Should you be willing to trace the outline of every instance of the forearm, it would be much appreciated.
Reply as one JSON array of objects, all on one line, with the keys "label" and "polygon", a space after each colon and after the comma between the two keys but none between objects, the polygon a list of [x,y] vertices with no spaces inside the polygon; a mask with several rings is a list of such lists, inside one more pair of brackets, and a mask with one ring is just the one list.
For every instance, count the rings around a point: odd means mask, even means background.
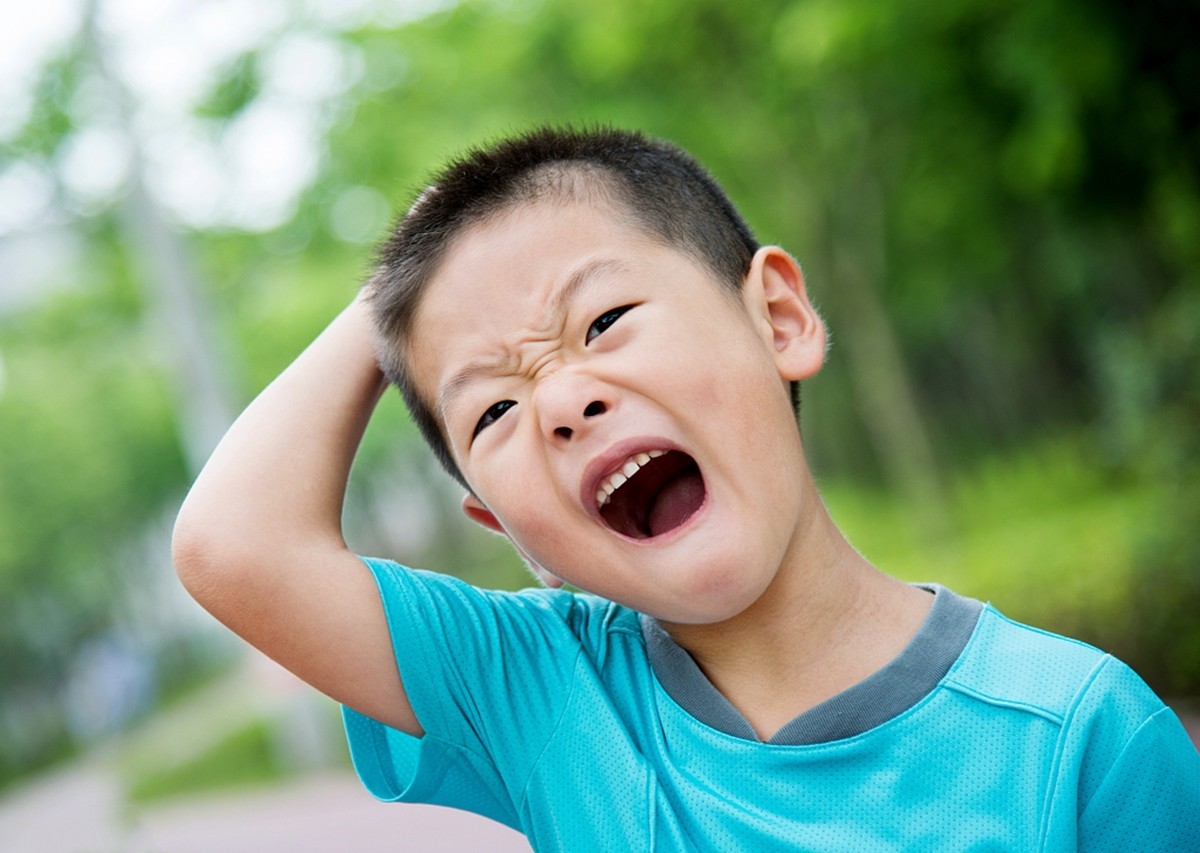
[{"label": "forearm", "polygon": [[252,559],[256,553],[277,551],[280,547],[341,546],[341,509],[351,464],[368,421],[386,385],[375,361],[368,312],[360,297],[340,314],[322,333],[237,419],[206,464],[179,513],[175,537],[176,564],[182,574],[194,563],[210,560]]}]

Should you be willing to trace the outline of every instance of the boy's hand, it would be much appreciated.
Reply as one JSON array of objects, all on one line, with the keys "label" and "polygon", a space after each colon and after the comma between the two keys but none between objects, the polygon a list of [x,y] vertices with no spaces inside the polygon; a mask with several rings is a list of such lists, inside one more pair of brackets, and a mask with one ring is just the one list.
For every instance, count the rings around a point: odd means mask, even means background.
[{"label": "boy's hand", "polygon": [[327,695],[379,721],[420,737],[423,732],[405,695],[395,661],[380,598],[369,571],[347,547],[341,533],[342,504],[351,464],[370,416],[387,385],[375,360],[367,308],[361,294],[246,410],[232,426],[201,473],[181,509],[174,531],[173,555],[178,574],[187,589],[207,610],[254,646]]}]

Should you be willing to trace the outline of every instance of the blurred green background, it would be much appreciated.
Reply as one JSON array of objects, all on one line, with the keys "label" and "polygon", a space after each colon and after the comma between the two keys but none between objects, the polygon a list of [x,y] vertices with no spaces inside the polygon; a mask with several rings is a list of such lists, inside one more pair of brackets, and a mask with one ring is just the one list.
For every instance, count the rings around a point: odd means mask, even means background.
[{"label": "blurred green background", "polygon": [[[168,558],[169,526],[192,475],[228,421],[352,296],[388,223],[450,152],[540,123],[618,123],[675,140],[696,155],[724,184],[763,239],[796,254],[834,336],[828,367],[804,389],[803,430],[827,502],[855,545],[880,566],[906,579],[939,581],[1048,629],[1079,636],[1130,661],[1163,696],[1183,704],[1200,695],[1200,66],[1198,7],[1177,1],[765,0],[378,2],[52,1],[0,13],[0,718],[0,784],[136,723],[238,659],[243,651],[179,592]],[[346,522],[354,547],[506,588],[525,584],[527,575],[499,540],[467,529],[454,489],[427,457],[393,393],[373,423],[353,478]],[[254,723],[221,741],[217,757],[261,750],[264,736]]]}]

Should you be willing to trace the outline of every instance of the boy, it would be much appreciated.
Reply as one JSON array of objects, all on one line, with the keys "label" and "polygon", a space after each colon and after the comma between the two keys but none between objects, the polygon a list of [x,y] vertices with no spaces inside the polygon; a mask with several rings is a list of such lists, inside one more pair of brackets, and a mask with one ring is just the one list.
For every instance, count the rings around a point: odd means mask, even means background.
[{"label": "boy", "polygon": [[[196,598],[234,631],[342,704],[357,771],[376,797],[440,803],[476,811],[524,831],[537,850],[1173,850],[1200,849],[1200,760],[1177,719],[1127,667],[1090,647],[1011,623],[991,608],[941,588],[905,585],[873,569],[841,536],[818,498],[794,418],[794,387],[822,367],[827,339],[796,262],[779,247],[761,247],[713,180],[679,149],[629,133],[544,130],[472,154],[447,168],[400,222],[363,294],[243,413],[208,463],[180,513],[174,544],[178,573]],[[426,440],[466,490],[462,508],[473,520],[510,538],[548,590],[497,593],[350,553],[339,532],[343,491],[355,450],[387,374],[399,386]]]}]

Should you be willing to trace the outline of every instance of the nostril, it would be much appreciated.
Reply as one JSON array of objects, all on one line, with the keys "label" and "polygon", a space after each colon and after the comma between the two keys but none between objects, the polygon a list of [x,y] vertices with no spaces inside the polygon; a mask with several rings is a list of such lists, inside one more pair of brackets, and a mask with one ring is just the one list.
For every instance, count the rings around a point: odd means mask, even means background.
[{"label": "nostril", "polygon": [[555,434],[565,439],[571,439],[573,432],[570,428],[566,427],[559,427],[554,430]]},{"label": "nostril", "polygon": [[599,401],[592,401],[585,409],[583,413],[585,417],[591,417],[606,413],[606,405]]}]

